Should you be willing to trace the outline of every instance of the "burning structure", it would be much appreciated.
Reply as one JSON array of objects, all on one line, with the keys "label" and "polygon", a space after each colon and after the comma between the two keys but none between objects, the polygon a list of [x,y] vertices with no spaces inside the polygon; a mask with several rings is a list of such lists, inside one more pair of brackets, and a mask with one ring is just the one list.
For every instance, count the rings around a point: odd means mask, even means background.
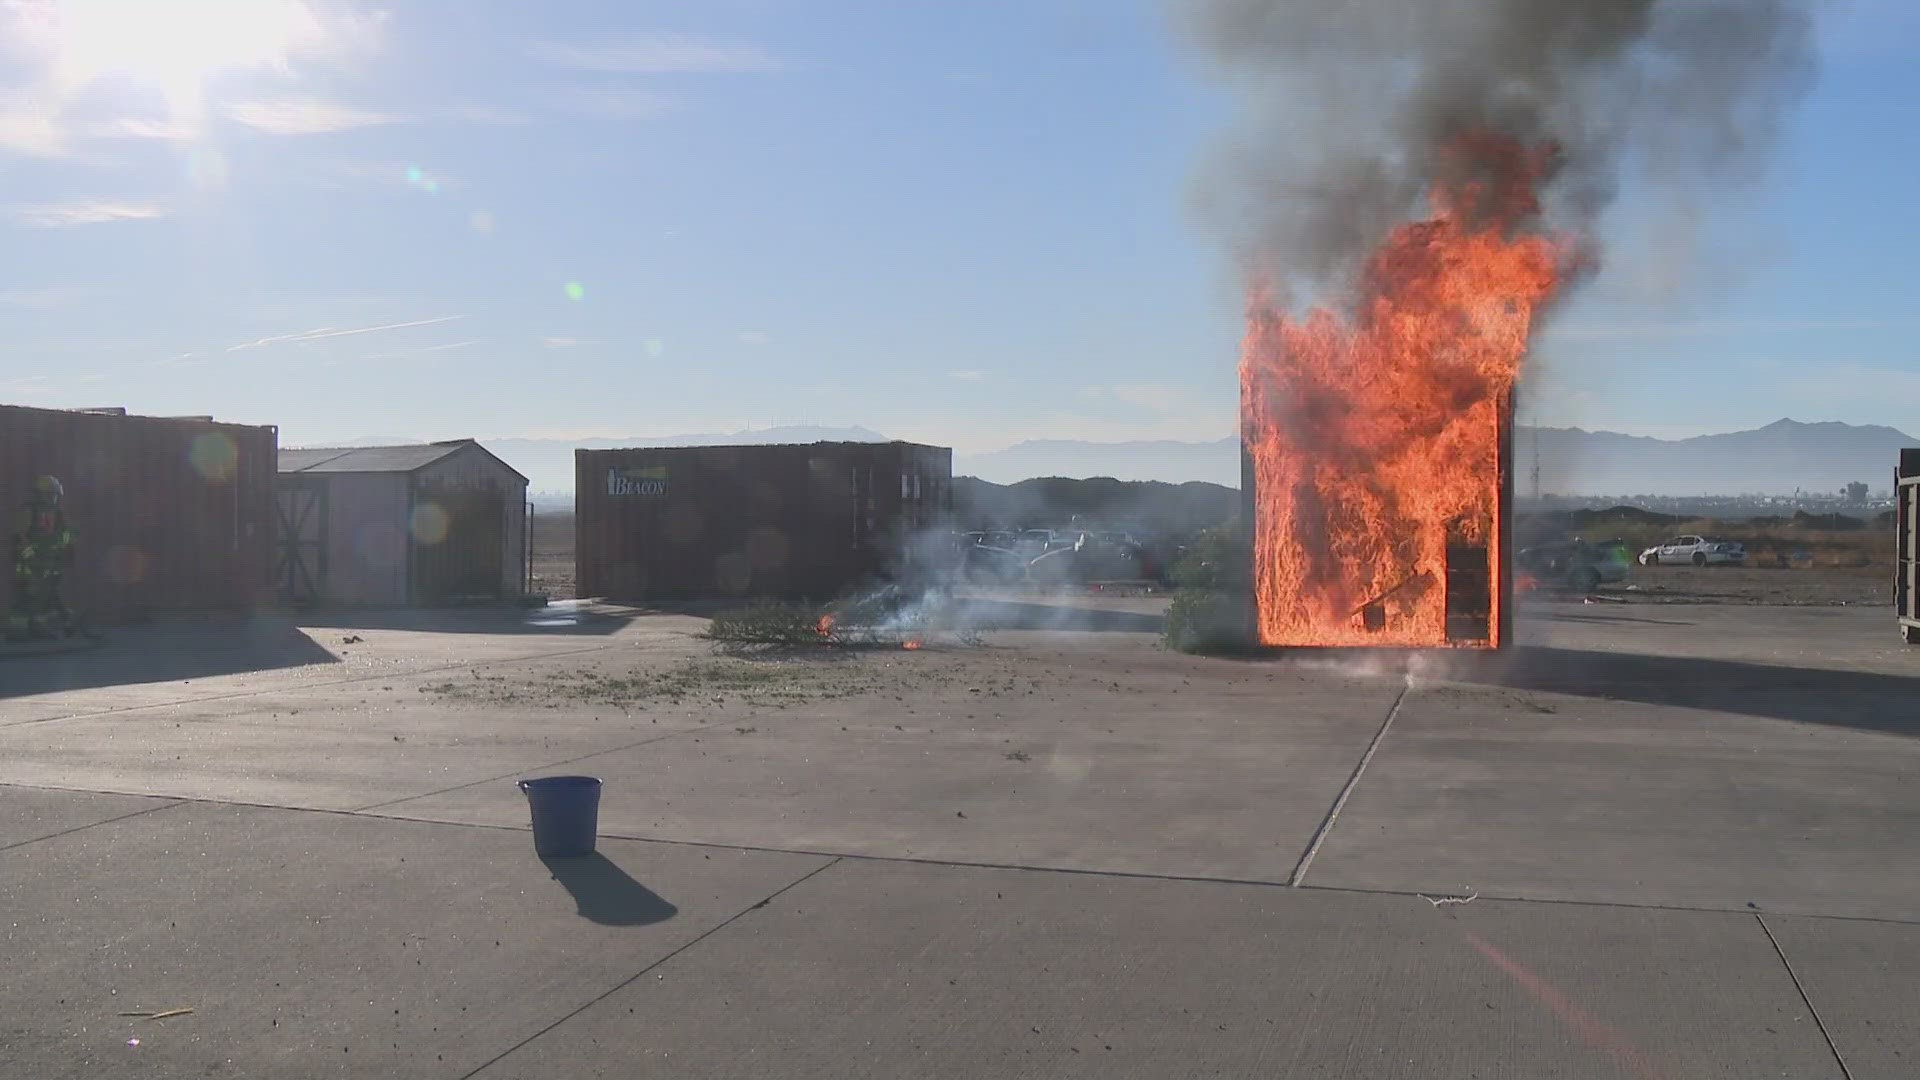
[{"label": "burning structure", "polygon": [[1512,399],[1535,310],[1552,295],[1568,256],[1560,242],[1516,231],[1540,211],[1533,187],[1550,163],[1550,152],[1486,134],[1461,139],[1456,168],[1433,188],[1433,217],[1396,228],[1363,268],[1356,316],[1349,322],[1324,307],[1297,321],[1256,299],[1241,359],[1245,496],[1251,505],[1253,573],[1258,640],[1271,645],[1498,646],[1508,635],[1512,588],[1508,570]]},{"label": "burning structure", "polygon": [[1693,173],[1717,179],[1767,141],[1776,102],[1805,83],[1810,20],[1801,0],[1335,0],[1188,0],[1198,40],[1245,103],[1243,130],[1208,178],[1206,204],[1236,248],[1249,300],[1240,364],[1243,489],[1251,530],[1253,639],[1267,646],[1498,647],[1511,641],[1511,425],[1522,368],[1541,317],[1570,281],[1596,266],[1595,225],[1625,162],[1638,163],[1662,190]]}]

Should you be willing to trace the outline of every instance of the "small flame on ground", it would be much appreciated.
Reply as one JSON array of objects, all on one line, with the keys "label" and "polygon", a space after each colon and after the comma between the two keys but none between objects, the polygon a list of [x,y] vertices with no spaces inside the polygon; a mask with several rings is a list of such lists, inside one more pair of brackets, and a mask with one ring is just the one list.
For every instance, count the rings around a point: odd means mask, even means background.
[{"label": "small flame on ground", "polygon": [[831,614],[822,614],[815,625],[815,632],[822,637],[827,637],[831,635],[836,621]]},{"label": "small flame on ground", "polygon": [[905,650],[912,651],[921,649],[923,644],[921,640],[916,638],[911,638],[903,641],[902,648]]}]

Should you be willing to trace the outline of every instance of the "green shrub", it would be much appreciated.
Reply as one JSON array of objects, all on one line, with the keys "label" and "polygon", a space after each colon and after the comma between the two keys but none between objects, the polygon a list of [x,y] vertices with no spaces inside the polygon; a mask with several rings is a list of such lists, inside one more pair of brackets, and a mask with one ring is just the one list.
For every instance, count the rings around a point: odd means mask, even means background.
[{"label": "green shrub", "polygon": [[1223,527],[1197,532],[1169,571],[1169,578],[1177,588],[1238,592],[1247,591],[1251,573],[1251,554],[1250,539],[1244,528]]},{"label": "green shrub", "polygon": [[1201,589],[1181,589],[1175,593],[1164,620],[1163,638],[1168,647],[1183,652],[1199,652],[1241,648],[1249,645],[1249,594]]},{"label": "green shrub", "polygon": [[1169,648],[1191,652],[1238,648],[1250,645],[1251,562],[1250,539],[1243,528],[1227,527],[1199,532],[1169,571],[1176,590],[1165,618],[1163,636]]},{"label": "green shrub", "polygon": [[775,603],[761,603],[712,616],[704,636],[728,648],[762,647],[796,647],[828,644],[827,638],[818,629],[819,615],[813,608]]}]

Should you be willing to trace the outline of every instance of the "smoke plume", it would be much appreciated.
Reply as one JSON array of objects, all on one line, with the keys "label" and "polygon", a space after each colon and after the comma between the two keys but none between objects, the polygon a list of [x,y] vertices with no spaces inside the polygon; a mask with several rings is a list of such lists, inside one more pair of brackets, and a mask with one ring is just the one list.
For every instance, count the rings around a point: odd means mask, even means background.
[{"label": "smoke plume", "polygon": [[1227,239],[1248,275],[1286,299],[1328,300],[1393,226],[1421,212],[1423,196],[1460,139],[1483,133],[1557,148],[1558,171],[1546,189],[1543,222],[1548,228],[1586,236],[1625,174],[1642,177],[1673,209],[1690,210],[1718,185],[1750,175],[1774,137],[1782,109],[1812,78],[1812,0],[1176,0],[1176,7],[1198,47],[1243,105],[1236,132],[1202,176],[1202,211]]}]

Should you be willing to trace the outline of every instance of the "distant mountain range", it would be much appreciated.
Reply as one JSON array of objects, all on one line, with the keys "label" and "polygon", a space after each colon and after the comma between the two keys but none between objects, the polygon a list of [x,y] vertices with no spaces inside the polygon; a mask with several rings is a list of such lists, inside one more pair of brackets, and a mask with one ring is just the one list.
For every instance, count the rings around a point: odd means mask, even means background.
[{"label": "distant mountain range", "polygon": [[993,452],[955,455],[954,473],[974,476],[994,483],[1007,484],[1034,477],[1081,477],[1106,476],[1120,479],[1178,484],[1199,481],[1238,488],[1240,480],[1239,440],[1236,436],[1208,442],[1185,442],[1162,440],[1110,443],[1057,440],[1030,440]]},{"label": "distant mountain range", "polygon": [[1515,437],[1520,492],[1532,492],[1530,473],[1537,456],[1541,491],[1552,494],[1589,495],[1791,494],[1797,491],[1835,493],[1849,482],[1863,481],[1875,492],[1890,489],[1894,465],[1901,447],[1920,446],[1920,439],[1891,427],[1830,422],[1806,423],[1785,418],[1757,429],[1674,440],[1666,440],[1579,429],[1520,429]]},{"label": "distant mountain range", "polygon": [[[1570,495],[1791,494],[1796,491],[1834,492],[1851,481],[1866,481],[1875,492],[1887,488],[1897,451],[1920,440],[1891,427],[1784,419],[1757,429],[1671,440],[1571,428],[1520,428],[1516,434],[1516,489],[1523,495],[1533,491],[1532,473],[1537,461],[1543,493]],[[1202,442],[1146,441],[1108,443],[1033,439],[997,451],[955,454],[954,472],[1002,485],[1038,477],[1100,477],[1179,484],[1197,481],[1237,488],[1240,463],[1237,437]],[[574,448],[887,440],[887,435],[862,427],[793,426],[713,434],[580,440],[516,439],[484,440],[487,447],[529,477],[533,492],[566,493],[574,486]],[[377,445],[412,441],[404,439],[358,439],[347,445]]]},{"label": "distant mountain range", "polygon": [[[1865,481],[1875,492],[1887,488],[1899,448],[1920,445],[1920,439],[1890,427],[1829,422],[1807,423],[1784,419],[1757,429],[1671,440],[1573,428],[1518,428],[1515,446],[1516,488],[1523,495],[1533,491],[1532,472],[1537,462],[1542,493],[1570,495],[1792,494],[1797,490],[1833,493],[1851,481]],[[1105,443],[1035,440],[985,454],[956,455],[955,471],[1002,484],[1037,476],[1102,476],[1178,483],[1195,480],[1238,487],[1240,463],[1237,437],[1205,442],[1152,441]]]},{"label": "distant mountain range", "polygon": [[1124,481],[1101,477],[1083,479],[1035,478],[1005,486],[965,476],[956,479],[953,490],[956,525],[963,530],[1062,527],[1073,521],[1134,528],[1159,536],[1223,524],[1236,516],[1240,501],[1237,489],[1203,482],[1172,484],[1150,481]]},{"label": "distant mountain range", "polygon": [[[570,494],[575,485],[574,449],[718,445],[759,445],[829,441],[886,442],[889,437],[862,427],[781,426],[755,430],[660,437],[629,437],[573,440],[557,439],[482,439],[484,447],[529,478],[529,489],[538,504],[571,506]],[[331,445],[350,446],[400,445],[421,441],[416,439],[392,437],[362,437]]]}]

